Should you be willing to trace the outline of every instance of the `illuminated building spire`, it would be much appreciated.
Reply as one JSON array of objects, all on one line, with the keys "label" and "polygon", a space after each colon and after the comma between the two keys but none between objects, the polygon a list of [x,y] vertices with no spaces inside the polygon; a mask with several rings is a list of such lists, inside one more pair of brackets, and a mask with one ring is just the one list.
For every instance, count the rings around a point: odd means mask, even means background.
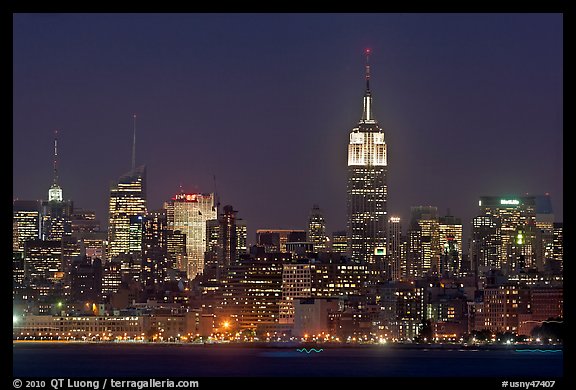
[{"label": "illuminated building spire", "polygon": [[365,73],[366,83],[366,90],[368,94],[370,90],[369,84],[370,76],[370,67],[369,62],[370,50],[369,48],[365,50],[366,60],[366,69]]},{"label": "illuminated building spire", "polygon": [[136,170],[135,169],[136,147],[136,114],[133,114],[133,136],[132,155],[132,171]]},{"label": "illuminated building spire", "polygon": [[372,100],[370,88],[370,70],[369,59],[371,51],[369,48],[365,50],[366,62],[365,69],[366,89],[363,100],[363,111],[362,118],[360,123],[375,123],[372,113]]},{"label": "illuminated building spire", "polygon": [[57,185],[58,181],[57,162],[58,154],[57,149],[57,145],[58,137],[57,139],[58,133],[58,129],[54,130],[54,153],[53,170],[54,174],[53,181],[53,185]]},{"label": "illuminated building spire", "polygon": [[49,190],[48,199],[50,201],[56,201],[60,202],[63,200],[62,191],[61,187],[58,184],[58,170],[57,172],[58,152],[57,146],[58,138],[58,130],[54,130],[54,149],[53,172],[53,183]]}]

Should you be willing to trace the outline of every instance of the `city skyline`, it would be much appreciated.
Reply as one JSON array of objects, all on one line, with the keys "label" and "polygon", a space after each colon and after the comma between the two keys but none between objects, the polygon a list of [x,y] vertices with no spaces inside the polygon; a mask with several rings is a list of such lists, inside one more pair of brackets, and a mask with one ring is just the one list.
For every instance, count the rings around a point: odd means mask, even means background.
[{"label": "city skyline", "polygon": [[[313,203],[323,209],[328,233],[346,228],[346,150],[348,135],[362,111],[364,47],[370,47],[375,116],[386,133],[390,161],[388,215],[409,219],[410,206],[431,205],[460,218],[468,232],[481,195],[551,194],[556,221],[562,222],[562,14],[518,15],[444,15],[440,14],[378,15],[226,15],[126,15],[22,14],[14,16],[14,153],[13,198],[45,199],[52,180],[52,146],[54,129],[59,131],[58,179],[65,199],[84,209],[94,209],[104,228],[108,223],[107,207],[110,184],[129,169],[132,156],[132,114],[138,114],[136,163],[148,168],[148,210],[158,209],[178,191],[209,193],[217,191],[223,205],[231,203],[247,223],[251,243],[258,228],[305,228]],[[352,26],[340,33],[345,43],[338,47],[329,32],[346,22],[354,23],[377,21],[368,33],[353,33]],[[236,29],[241,36],[211,34],[214,23]],[[121,24],[126,21],[137,30],[155,19],[154,30],[141,36]],[[198,37],[191,45],[203,55],[181,51],[189,36]],[[303,46],[291,33],[312,36]],[[256,35],[263,27],[274,31],[269,38]],[[206,30],[187,30],[193,19]],[[282,30],[297,20],[301,30]],[[72,38],[64,34],[75,26],[80,33]],[[283,45],[265,45],[276,38]],[[457,43],[449,37],[458,30]],[[395,36],[395,40],[383,34],[383,29]],[[97,28],[104,22],[110,30]],[[485,24],[493,29],[480,32]],[[423,34],[433,26],[432,35]]]}]

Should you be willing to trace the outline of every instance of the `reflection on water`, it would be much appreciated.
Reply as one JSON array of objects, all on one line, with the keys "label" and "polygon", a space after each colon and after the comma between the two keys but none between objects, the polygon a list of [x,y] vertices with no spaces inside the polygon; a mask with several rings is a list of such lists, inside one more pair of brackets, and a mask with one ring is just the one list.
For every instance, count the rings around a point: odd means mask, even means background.
[{"label": "reflection on water", "polygon": [[259,346],[210,345],[93,344],[38,343],[13,343],[13,373],[15,377],[78,377],[87,376],[110,377],[170,376],[209,377],[279,376],[288,377],[510,377],[561,377],[563,373],[563,353],[526,353],[513,348],[500,350],[464,349],[456,347],[447,349],[382,346],[346,347],[325,346],[318,352],[293,346],[283,348]]}]

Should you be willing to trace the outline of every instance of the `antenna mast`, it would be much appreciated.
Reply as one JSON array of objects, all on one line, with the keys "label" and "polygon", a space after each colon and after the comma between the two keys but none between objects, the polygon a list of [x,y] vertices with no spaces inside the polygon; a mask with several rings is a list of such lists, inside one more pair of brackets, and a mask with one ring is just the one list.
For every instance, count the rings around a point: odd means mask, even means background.
[{"label": "antenna mast", "polygon": [[55,185],[57,185],[58,181],[57,163],[58,155],[57,147],[58,133],[58,129],[54,130],[54,152],[53,171],[54,172],[53,183]]},{"label": "antenna mast", "polygon": [[136,114],[133,114],[133,136],[132,155],[132,171],[136,170],[135,169],[136,147]]}]

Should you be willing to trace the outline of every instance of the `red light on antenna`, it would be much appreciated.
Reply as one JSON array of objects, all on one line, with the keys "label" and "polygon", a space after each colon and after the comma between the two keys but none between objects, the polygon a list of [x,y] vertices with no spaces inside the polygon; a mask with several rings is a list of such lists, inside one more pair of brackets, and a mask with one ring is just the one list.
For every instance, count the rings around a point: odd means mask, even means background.
[{"label": "red light on antenna", "polygon": [[370,50],[371,52],[370,48],[366,48],[365,52],[367,53],[365,54],[370,54]]}]

